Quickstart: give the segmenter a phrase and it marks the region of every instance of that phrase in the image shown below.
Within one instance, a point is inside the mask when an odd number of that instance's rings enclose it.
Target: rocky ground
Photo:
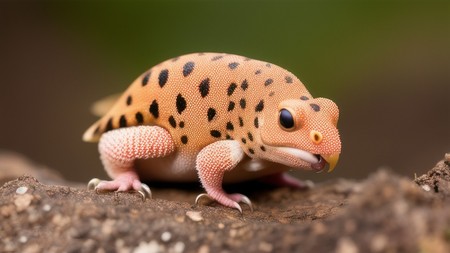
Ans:
[[[196,185],[152,185],[153,199],[143,202],[139,194],[121,193],[111,193],[99,194],[85,189],[84,185],[66,182],[50,171],[35,166],[19,157],[8,154],[0,154],[0,181],[3,185],[0,189],[0,252],[22,252],[26,253],[43,252],[195,252],[327,252],[347,253],[370,252],[450,252],[450,153],[426,174],[412,180],[381,169],[361,182],[338,179],[318,184],[310,190],[302,191],[285,188],[274,188],[257,182],[228,186],[225,190],[232,192],[238,189],[252,199],[255,209],[252,213],[246,206],[243,213],[206,201],[197,206],[193,205],[193,200],[203,190]],[[25,173],[31,176],[17,176]]]

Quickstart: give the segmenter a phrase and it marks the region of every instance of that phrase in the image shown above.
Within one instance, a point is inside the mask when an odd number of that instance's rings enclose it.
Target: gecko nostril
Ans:
[[[315,130],[311,130],[310,134],[310,138],[314,144],[320,144],[322,141],[323,137],[321,133]]]

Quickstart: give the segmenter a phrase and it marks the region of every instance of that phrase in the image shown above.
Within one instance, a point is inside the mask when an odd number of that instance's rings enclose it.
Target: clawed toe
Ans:
[[[150,189],[146,184],[142,183],[141,185],[141,189],[137,191],[142,197],[143,201],[145,201],[148,197],[148,199],[152,199],[152,193]]]
[[[243,195],[242,194],[242,199],[239,201],[242,202],[248,205],[251,211],[252,212],[253,212],[253,208],[251,200],[247,197]],[[242,214],[242,211],[241,212]]]
[[[199,201],[201,198],[205,198],[205,197],[211,200],[213,199],[206,193],[201,193],[203,194],[199,194],[196,198],[195,201],[195,205],[198,205]]]
[[[94,190],[96,187],[102,180],[101,180],[97,178],[94,178],[90,180],[87,185],[87,189],[90,190]]]

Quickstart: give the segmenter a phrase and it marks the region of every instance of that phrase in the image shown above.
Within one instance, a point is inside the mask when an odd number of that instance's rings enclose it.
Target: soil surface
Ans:
[[[161,185],[150,184],[154,199],[143,201],[138,193],[97,193],[85,189],[85,185],[65,181],[56,174],[38,167],[20,157],[5,153],[0,155],[0,182],[6,182],[0,189],[0,252],[22,252],[26,253],[43,252],[172,252],[176,253],[187,252],[329,252],[346,253],[371,252],[450,252],[450,154],[424,175],[412,180],[381,169],[360,182],[338,179],[318,184],[311,189],[302,191],[286,188],[277,188],[256,182],[227,186],[228,193],[238,191],[247,195],[254,203],[253,213],[245,205],[243,213],[204,200],[198,205],[193,204],[195,197],[203,190],[196,185]],[[16,176],[25,173],[33,176]]]

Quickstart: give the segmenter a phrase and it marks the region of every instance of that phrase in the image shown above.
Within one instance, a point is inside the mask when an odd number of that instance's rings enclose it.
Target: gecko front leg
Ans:
[[[151,195],[150,189],[140,181],[134,166],[135,159],[149,159],[167,156],[175,150],[175,144],[169,132],[162,127],[154,126],[136,126],[134,127],[122,128],[110,131],[102,135],[99,144],[100,157],[107,173],[113,180],[109,181],[105,181],[94,179],[89,182],[88,188],[94,188],[98,191],[127,191],[134,190],[140,192],[144,198]]]
[[[225,140],[221,141],[218,141],[211,144],[202,149],[197,156],[196,163],[196,168],[201,182],[209,197],[226,206],[238,209],[242,214],[242,209],[238,203],[241,202],[248,204],[252,208],[251,202],[246,196],[237,193],[233,194],[226,194],[222,187],[223,177],[225,172],[233,169],[244,157],[244,153],[238,142],[233,140]],[[199,198],[206,195],[202,194],[197,197],[196,202],[198,202]]]

